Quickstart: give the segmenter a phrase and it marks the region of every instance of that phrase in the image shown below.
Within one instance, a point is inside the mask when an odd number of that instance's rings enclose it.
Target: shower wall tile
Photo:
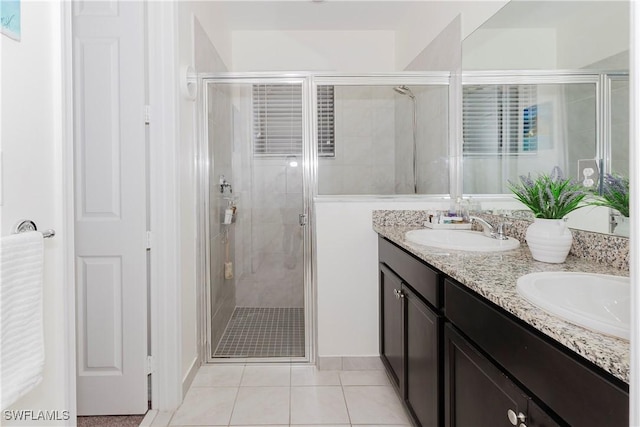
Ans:
[[[354,165],[346,168],[344,174],[343,190],[345,194],[372,194],[373,185],[372,184],[372,166],[364,165]]]
[[[271,222],[267,223],[263,222],[262,223],[254,224],[253,237],[253,253],[264,253],[264,254],[277,252],[281,251],[278,244],[281,242],[282,233],[284,229],[282,222]]]
[[[393,99],[385,101],[387,105],[372,109],[372,127],[371,134],[374,140],[389,141],[393,142],[395,122],[395,109],[392,107],[393,103]],[[386,147],[393,149],[393,145]]]
[[[283,214],[282,209],[286,202],[286,194],[279,194],[275,193],[271,198],[267,198],[257,206],[256,204],[252,210],[252,216],[257,226],[258,225],[268,223],[283,223]]]
[[[303,189],[302,184],[302,163],[301,159],[298,159],[298,167],[286,167],[285,175],[286,179],[286,194],[297,193],[302,193]]]
[[[379,178],[374,178],[375,171],[395,169],[394,93],[390,87],[336,86],[335,98],[336,122],[336,156],[332,159],[320,159],[318,171],[319,194],[328,195],[363,194],[393,194],[393,186]]]
[[[567,129],[566,131],[568,135],[589,129],[595,133],[596,121],[596,111],[595,94],[593,90],[590,90],[591,96],[574,101],[568,103],[567,114],[568,112],[567,123]]]
[[[343,190],[343,184],[344,180],[342,174],[343,166],[335,163],[333,160],[324,160],[320,159],[318,170],[318,192],[322,195],[336,195],[345,194]]]
[[[286,193],[286,175],[284,161],[281,160],[280,165],[273,164],[269,161],[263,161],[259,160],[254,163],[253,175],[254,174],[253,190],[254,200],[265,200],[275,193]]]
[[[629,97],[630,91],[628,82],[616,82],[615,88],[612,88],[611,93],[611,109],[614,113],[612,119],[612,124],[628,124],[629,120],[628,115],[623,113],[628,111],[629,107]],[[620,114],[615,114],[616,111]]]
[[[235,231],[233,227],[229,227],[229,254],[227,258],[224,232],[227,227],[221,224],[222,220],[221,210],[227,206],[227,201],[223,200],[223,196],[216,185],[218,177],[223,174],[234,185],[233,160],[232,156],[234,132],[232,118],[232,106],[229,88],[218,87],[209,87],[210,92],[208,98],[210,115],[208,119],[209,131],[209,152],[210,176],[214,184],[210,189],[210,207],[209,211],[210,221],[210,294],[212,335],[211,340],[213,346],[217,343],[235,307],[236,290],[235,285],[235,278],[225,279],[224,274],[224,265],[226,261],[234,263],[235,251]]]
[[[394,138],[380,138],[378,139],[374,137],[373,142],[372,140],[371,164],[375,166],[380,166],[379,170],[383,169],[393,173],[395,167],[389,167],[395,165],[395,150],[393,146],[394,142]]]
[[[366,101],[349,101],[344,103],[344,109],[341,114],[344,125],[342,131],[342,135],[345,137],[363,137],[370,136],[372,132],[372,112]]]
[[[371,177],[371,187],[377,189],[382,194],[393,194],[395,191],[395,174],[393,170],[385,167],[381,167],[373,166]]]
[[[629,134],[629,127],[628,122],[624,124],[614,124],[611,128],[612,145],[611,152],[611,168],[613,172],[629,176],[629,152],[628,148]]]
[[[396,145],[394,167],[395,173],[395,189],[397,194],[409,194],[413,192],[413,182],[412,161],[413,145],[412,122],[412,105],[405,100],[398,97],[395,101],[395,147]]]
[[[343,157],[340,162],[344,165],[365,165],[370,164],[371,160],[372,144],[371,136],[351,137],[344,137],[342,140],[342,144],[344,148],[343,153]]]
[[[296,168],[287,165],[284,158],[262,159],[252,159],[253,169],[248,171],[252,176],[252,217],[250,243],[251,270],[244,273],[237,283],[237,305],[249,307],[302,307],[302,302],[291,296],[297,294],[291,290],[295,287],[303,288],[302,272],[294,275],[291,270],[302,271],[302,236],[297,215],[302,212],[302,172],[300,167]]]
[[[396,94],[390,87],[386,86],[373,86],[369,88],[371,99],[371,106],[374,110],[377,109],[393,109],[393,102],[395,98]],[[391,111],[392,115],[393,117],[393,111]]]
[[[360,100],[369,101],[372,97],[372,88],[368,86],[348,86],[350,87],[345,87],[343,95],[345,100]]]

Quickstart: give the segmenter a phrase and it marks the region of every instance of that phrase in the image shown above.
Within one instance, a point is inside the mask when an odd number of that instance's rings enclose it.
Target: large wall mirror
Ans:
[[[468,196],[486,198],[485,206],[491,209],[490,200],[501,202],[510,196],[507,185],[507,180],[516,181],[520,175],[550,172],[553,166],[560,166],[567,175],[583,180],[585,170],[596,169],[600,178],[604,173],[614,173],[629,177],[629,85],[628,80],[629,58],[629,1],[530,1],[512,0],[463,41],[463,193]],[[616,217],[609,209],[588,207],[578,210],[570,216],[570,227],[600,232],[616,232]]]

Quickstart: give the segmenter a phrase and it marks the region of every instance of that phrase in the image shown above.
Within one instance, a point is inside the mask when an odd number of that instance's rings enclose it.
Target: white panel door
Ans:
[[[77,401],[78,415],[141,414],[146,412],[148,404],[146,366],[147,343],[146,186],[146,151],[144,113],[145,92],[144,43],[144,3],[136,1],[76,1],[73,6],[74,62],[74,125],[76,222],[75,231],[77,290]]]

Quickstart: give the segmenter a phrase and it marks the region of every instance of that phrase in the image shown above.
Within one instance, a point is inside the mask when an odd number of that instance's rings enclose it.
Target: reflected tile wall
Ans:
[[[335,127],[336,153],[335,158],[323,158],[319,159],[318,176],[319,194],[334,195],[367,194],[394,194],[393,171],[395,167],[395,144],[394,137],[395,117],[394,90],[390,87],[346,86],[335,86]]]

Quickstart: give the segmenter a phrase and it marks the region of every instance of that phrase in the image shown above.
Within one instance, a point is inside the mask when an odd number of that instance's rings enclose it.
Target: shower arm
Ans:
[[[405,85],[393,87],[394,91],[402,95],[405,95],[410,97],[413,103],[413,160],[412,164],[413,170],[413,186],[414,194],[417,194],[417,138],[417,103],[416,98],[412,91]]]

